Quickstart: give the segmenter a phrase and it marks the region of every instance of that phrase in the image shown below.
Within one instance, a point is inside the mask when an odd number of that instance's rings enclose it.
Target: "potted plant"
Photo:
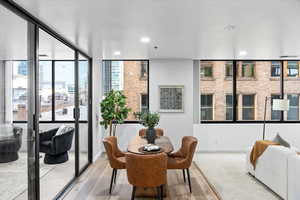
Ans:
[[[157,126],[159,122],[160,117],[158,113],[154,112],[135,112],[134,115],[137,120],[139,120],[140,124],[147,128],[146,133],[146,138],[149,144],[154,144],[156,136],[155,126]]]
[[[104,100],[100,103],[101,109],[101,114],[103,121],[100,122],[101,126],[102,124],[106,130],[109,126],[109,135],[111,136],[115,136],[116,132],[117,124],[122,124],[124,121],[128,116],[128,113],[132,110],[126,106],[126,97],[121,91],[117,91],[111,90],[107,95]]]

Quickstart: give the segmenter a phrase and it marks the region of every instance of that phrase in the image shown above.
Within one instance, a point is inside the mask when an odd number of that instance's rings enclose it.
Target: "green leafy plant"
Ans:
[[[139,121],[143,126],[148,128],[149,129],[153,128],[158,125],[160,118],[159,114],[156,112],[151,112],[147,111],[149,112],[135,112],[134,115],[137,120],[139,120]]]
[[[103,120],[99,123],[104,126],[106,130],[109,126],[109,135],[111,136],[115,136],[117,125],[117,124],[121,124],[125,122],[123,121],[128,117],[128,113],[132,110],[126,106],[126,97],[127,96],[123,95],[122,91],[117,91],[111,90],[107,95],[104,100],[100,103],[101,109],[101,115]]]

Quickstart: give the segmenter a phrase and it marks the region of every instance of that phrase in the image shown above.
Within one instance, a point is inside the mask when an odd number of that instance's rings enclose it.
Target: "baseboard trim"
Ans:
[[[236,154],[241,153],[247,153],[247,151],[229,151],[231,150],[227,151],[217,151],[219,150],[213,151],[209,151],[203,150],[205,151],[200,150],[202,151],[198,151],[195,153],[238,153]]]

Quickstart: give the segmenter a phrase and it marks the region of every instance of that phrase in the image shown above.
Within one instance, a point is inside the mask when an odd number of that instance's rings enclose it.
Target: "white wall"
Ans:
[[[172,142],[177,149],[180,145],[182,136],[187,135],[193,135],[193,60],[181,59],[170,60],[165,59],[161,59],[157,60],[150,60],[150,75],[149,73],[150,80],[149,85],[150,83],[150,111],[159,111],[159,85],[184,85],[184,113],[160,113],[160,120],[159,127],[164,128],[165,134],[171,138]]]
[[[103,134],[102,133],[102,126],[101,128],[99,124],[100,116],[100,108],[99,104],[101,100],[102,89],[101,68],[102,60],[97,59],[93,59],[93,114],[92,112],[93,118],[93,159],[95,160],[102,152],[102,144],[101,139]]]
[[[198,138],[199,142],[198,151],[213,152],[244,152],[257,140],[261,140],[263,131],[263,124],[194,124],[194,136]],[[298,130],[300,129],[300,124],[266,124],[266,139],[272,140],[276,135],[278,133],[293,146],[294,146],[300,149],[300,134]]]

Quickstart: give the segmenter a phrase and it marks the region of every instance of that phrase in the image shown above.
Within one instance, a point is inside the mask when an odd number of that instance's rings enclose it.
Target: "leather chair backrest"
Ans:
[[[161,136],[165,135],[164,134],[164,133],[163,129],[159,128],[155,128],[156,134],[158,137]],[[139,132],[139,136],[143,137],[146,136],[146,130],[148,129],[142,128],[144,129],[140,129]]]
[[[129,183],[135,186],[142,187],[157,187],[166,183],[167,157],[168,156],[164,153],[152,154],[144,155],[138,154],[126,153],[125,157],[126,159],[126,163],[127,175]]]
[[[191,164],[193,159],[194,152],[195,152],[198,141],[195,137],[191,136],[184,136],[182,139],[182,144],[180,150],[183,157],[185,158],[185,162],[186,168],[190,167]]]
[[[117,152],[119,152],[120,151],[118,147],[117,141],[117,137],[113,136],[110,136],[103,139],[103,143],[106,150],[107,156],[110,164],[112,168],[117,168],[118,163],[117,156]]]

